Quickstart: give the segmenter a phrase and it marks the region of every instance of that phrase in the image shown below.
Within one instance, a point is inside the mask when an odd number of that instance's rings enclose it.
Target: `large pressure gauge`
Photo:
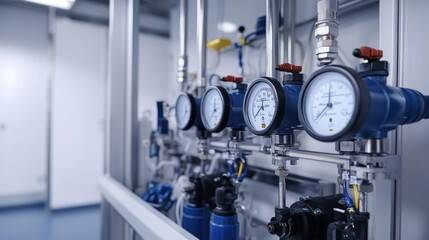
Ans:
[[[338,66],[329,66],[316,71],[307,81],[300,96],[298,105],[299,109],[299,117],[302,124],[306,131],[314,138],[323,141],[333,141],[346,139],[352,137],[356,131],[361,125],[367,113],[368,105],[368,91],[361,78],[354,70],[346,67]]]
[[[274,133],[279,134],[286,134],[291,133],[292,130],[298,128],[300,124],[297,115],[297,103],[300,90],[302,86],[302,80],[298,81],[286,81],[283,87],[280,82],[275,79],[268,77],[262,77],[256,79],[250,84],[244,100],[244,117],[246,125],[251,132],[257,135],[266,136]]]
[[[176,118],[177,125],[179,129],[186,130],[192,127],[194,124],[198,115],[198,112],[196,100],[193,96],[187,93],[181,93],[177,99],[175,108]]]
[[[216,86],[211,88],[206,91],[202,99],[201,108],[201,116],[202,122],[206,130],[210,132],[219,132],[223,130],[227,127],[229,127],[235,130],[243,130],[245,127],[243,116],[243,103],[244,93],[247,85],[243,84],[237,84],[237,88],[230,93],[222,86]]]

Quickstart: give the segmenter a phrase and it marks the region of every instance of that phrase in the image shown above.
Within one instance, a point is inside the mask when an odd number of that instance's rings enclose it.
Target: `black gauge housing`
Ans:
[[[247,128],[254,134],[260,136],[266,136],[271,135],[279,128],[284,116],[285,110],[285,94],[282,86],[280,82],[273,78],[269,77],[259,77],[252,82],[249,86],[244,98],[244,105],[243,110],[244,118]],[[258,83],[264,83],[268,84],[274,93],[275,102],[277,103],[274,115],[272,120],[269,126],[262,130],[256,130],[252,125],[248,117],[248,107],[252,90]]]
[[[190,113],[190,117],[188,122],[182,127],[177,127],[182,130],[187,130],[191,128],[195,123],[197,115],[197,106],[195,98],[190,94],[188,93],[181,93],[178,97],[176,101],[176,107],[178,102],[178,101],[181,97],[185,97],[189,99],[191,106]],[[175,115],[176,119],[176,123],[179,116],[178,115],[177,109]]]
[[[225,129],[228,122],[229,117],[231,110],[231,101],[230,96],[225,88],[221,86],[215,86],[210,88],[205,92],[205,93],[202,99],[200,113],[202,122],[204,127],[207,131],[217,133]],[[206,97],[209,92],[210,91],[216,91],[220,94],[222,102],[223,108],[223,110],[221,118],[218,125],[211,129],[207,121],[204,116],[204,102]]]
[[[312,137],[320,141],[330,142],[335,141],[348,140],[352,138],[362,125],[368,112],[368,108],[370,99],[368,90],[366,86],[362,81],[362,77],[353,69],[345,66],[331,65],[318,70],[311,75],[303,87],[299,97],[298,108],[298,117],[305,131]],[[348,80],[349,80],[353,88],[355,95],[355,107],[350,120],[347,126],[339,132],[330,136],[321,135],[314,131],[309,124],[305,114],[305,100],[308,89],[312,86],[312,82],[319,76],[328,72],[336,72],[344,76]]]

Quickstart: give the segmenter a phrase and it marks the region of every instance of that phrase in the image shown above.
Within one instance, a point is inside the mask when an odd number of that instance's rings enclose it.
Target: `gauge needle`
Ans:
[[[214,99],[213,111],[210,117],[209,121],[213,118],[214,114],[216,111],[216,99]]]
[[[325,112],[328,108],[330,106],[328,104],[330,103],[328,103],[324,108],[316,117],[314,120],[315,121],[319,119]]]
[[[256,118],[256,117],[262,109],[263,110],[264,110],[263,101],[262,99],[262,103],[261,106],[258,110],[256,114],[255,113],[254,118]]]
[[[329,85],[328,100],[328,102],[324,108],[317,116],[314,121],[315,121],[321,117],[325,112],[328,108],[332,108],[333,104],[332,106],[331,99],[331,85]]]

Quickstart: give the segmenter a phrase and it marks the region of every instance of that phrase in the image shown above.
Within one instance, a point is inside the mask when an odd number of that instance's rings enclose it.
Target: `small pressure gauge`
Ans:
[[[182,130],[186,130],[192,127],[195,122],[198,113],[197,106],[195,98],[191,95],[187,93],[181,93],[177,99],[176,104],[175,110],[176,116],[176,120],[178,128]]]
[[[285,97],[283,89],[281,85],[277,80],[267,77],[262,77],[253,81],[249,86],[244,101],[244,117],[246,125],[251,132],[257,135],[271,135],[279,126],[281,124],[285,109]]]
[[[231,102],[230,97],[226,89],[220,86],[216,86],[211,88],[206,91],[202,99],[201,108],[201,116],[202,122],[206,130],[210,132],[219,132],[223,130],[226,126],[229,118],[231,107]]]
[[[362,78],[354,70],[347,67],[331,65],[321,69],[312,74],[304,86],[299,98],[298,108],[299,118],[305,130],[314,138],[321,141],[332,141],[345,140],[353,136],[356,131],[361,125],[367,113],[369,94],[367,88],[362,82]]]

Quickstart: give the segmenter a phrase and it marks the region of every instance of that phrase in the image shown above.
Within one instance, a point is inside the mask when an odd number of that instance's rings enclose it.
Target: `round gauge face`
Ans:
[[[276,109],[277,105],[275,91],[267,82],[260,81],[255,84],[249,91],[248,96],[246,99],[246,117],[251,128],[256,131],[262,131],[268,128],[271,124],[276,113]]]
[[[202,119],[204,127],[209,131],[218,130],[219,126],[223,125],[225,110],[225,102],[223,97],[219,89],[215,88],[210,88],[205,94],[202,101],[201,114]]]
[[[326,71],[309,80],[309,83],[303,94],[302,103],[302,113],[307,127],[315,134],[322,138],[337,135],[342,133],[351,127],[352,122],[352,118],[355,114],[357,105],[356,100],[357,91],[351,81],[346,75],[333,71]]]
[[[192,125],[191,118],[191,112],[193,111],[190,97],[186,94],[181,94],[178,98],[176,102],[176,118],[177,126],[181,129],[185,129],[189,127]]]

